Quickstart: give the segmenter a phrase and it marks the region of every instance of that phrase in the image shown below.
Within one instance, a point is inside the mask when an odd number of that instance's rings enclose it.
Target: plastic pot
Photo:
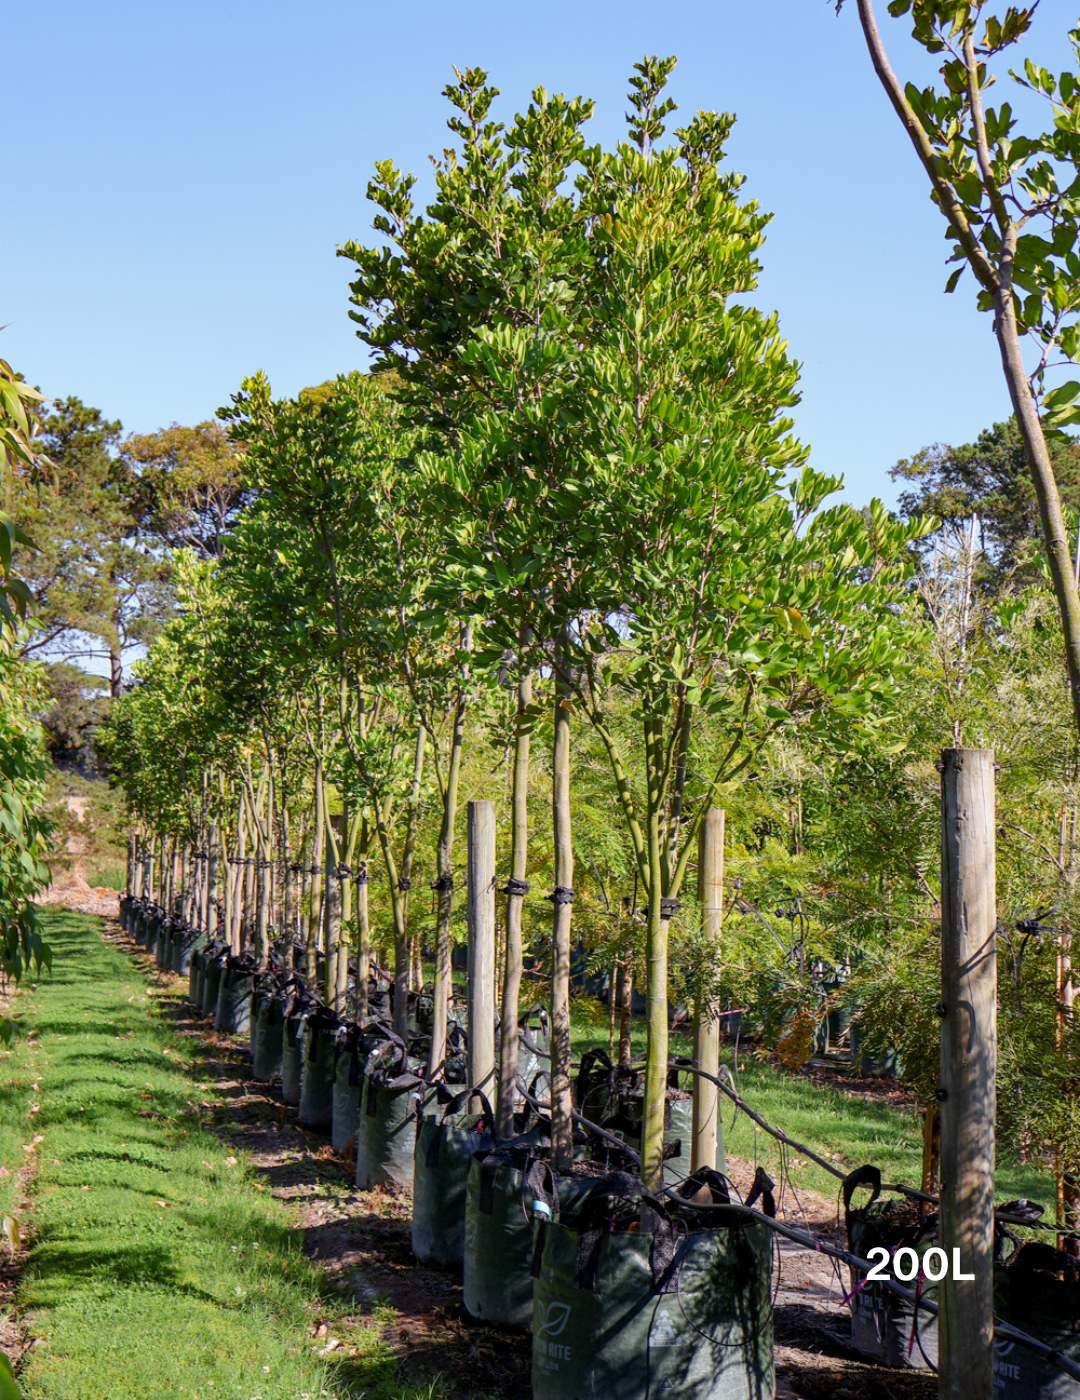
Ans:
[[[774,1394],[771,1282],[772,1238],[766,1226],[738,1218],[708,1228],[690,1212],[690,1222],[651,1213],[652,1229],[640,1215],[634,1232],[589,1215],[587,1197],[576,1221],[542,1222],[538,1225],[534,1268],[532,1393],[535,1400],[634,1400],[667,1394],[699,1400],[764,1400]]]

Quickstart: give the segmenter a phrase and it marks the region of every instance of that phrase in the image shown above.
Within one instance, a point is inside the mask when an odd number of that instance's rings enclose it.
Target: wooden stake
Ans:
[[[469,1085],[491,1096],[495,1066],[494,1037],[495,853],[495,804],[490,801],[471,801],[468,805],[468,885],[467,920],[468,954],[467,988]],[[473,1099],[471,1111],[480,1112],[479,1100]]]
[[[941,1087],[939,1091],[941,1130],[941,1236],[950,1267],[939,1287],[939,1394],[949,1400],[993,1400],[993,1228],[996,1093],[996,948],[995,767],[993,750],[947,749],[942,756],[942,920]]]
[[[725,815],[723,809],[711,808],[706,812],[700,831],[698,895],[702,907],[703,931],[706,944],[719,946],[722,927]],[[718,1129],[718,1090],[714,1084],[699,1076],[694,1076],[693,1089],[691,1170],[717,1166]],[[713,1076],[719,1073],[719,1021],[715,1007],[700,1002],[695,1006],[693,1058],[696,1067]]]

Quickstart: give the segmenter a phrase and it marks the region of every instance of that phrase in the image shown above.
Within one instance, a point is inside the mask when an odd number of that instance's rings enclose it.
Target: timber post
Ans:
[[[725,814],[720,808],[710,808],[705,814],[699,834],[699,859],[698,894],[702,909],[704,942],[709,946],[718,947],[721,939],[723,902]],[[715,1084],[696,1074],[693,1083],[691,1172],[703,1167],[716,1168],[718,1140],[718,1090]],[[694,1009],[693,1042],[693,1060],[695,1067],[715,1077],[719,1068],[719,1019],[716,1007],[708,1004],[699,997]]]
[[[942,755],[942,870],[941,1081],[938,1096],[940,1106],[941,1238],[949,1266],[939,1288],[939,1392],[944,1400],[993,1400],[993,1255],[997,1028],[995,800],[995,763],[992,749],[946,749]]]

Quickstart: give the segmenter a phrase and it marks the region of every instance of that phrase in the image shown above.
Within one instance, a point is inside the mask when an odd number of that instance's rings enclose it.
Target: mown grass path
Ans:
[[[188,1059],[192,1049],[160,1015],[148,976],[101,938],[100,921],[81,914],[48,913],[48,938],[54,949],[54,977],[20,993],[16,1004],[21,1036],[0,1066],[0,1206],[16,1210],[15,1173],[30,1158],[37,1163],[23,1225],[30,1230],[32,1247],[18,1295],[27,1330],[38,1341],[24,1357],[19,1379],[29,1400],[324,1400],[346,1394],[310,1339],[314,1321],[332,1309],[316,1270],[304,1258],[282,1208],[267,1194],[255,1190],[241,1162],[198,1124],[198,1072]],[[383,1395],[387,1369],[373,1333],[370,1379]]]

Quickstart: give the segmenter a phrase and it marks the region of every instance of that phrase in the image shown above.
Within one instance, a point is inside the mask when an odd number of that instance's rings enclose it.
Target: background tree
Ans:
[[[221,557],[225,538],[250,494],[243,481],[242,464],[225,428],[212,420],[189,428],[175,424],[154,434],[129,436],[123,443],[121,457],[127,469],[127,495],[132,516],[141,534],[170,549],[191,548],[204,557]]]
[[[74,397],[57,401],[42,417],[41,442],[52,464],[46,480],[17,477],[12,500],[34,541],[34,550],[23,549],[18,558],[34,600],[36,628],[21,640],[24,654],[74,659],[104,655],[109,661],[111,695],[119,695],[123,678],[123,657],[130,648],[150,641],[167,615],[171,598],[168,560],[141,542],[130,507],[127,472],[115,454],[122,427]]]
[[[957,525],[977,519],[982,581],[998,589],[1032,582],[1037,572],[1030,547],[1041,539],[1038,505],[1021,435],[1013,418],[983,430],[975,442],[954,447],[936,443],[891,467],[890,478],[905,485],[899,496],[898,508],[905,516],[928,515]],[[1065,508],[1080,509],[1080,447],[1071,439],[1050,439],[1049,450]],[[921,548],[933,548],[929,536]]]

